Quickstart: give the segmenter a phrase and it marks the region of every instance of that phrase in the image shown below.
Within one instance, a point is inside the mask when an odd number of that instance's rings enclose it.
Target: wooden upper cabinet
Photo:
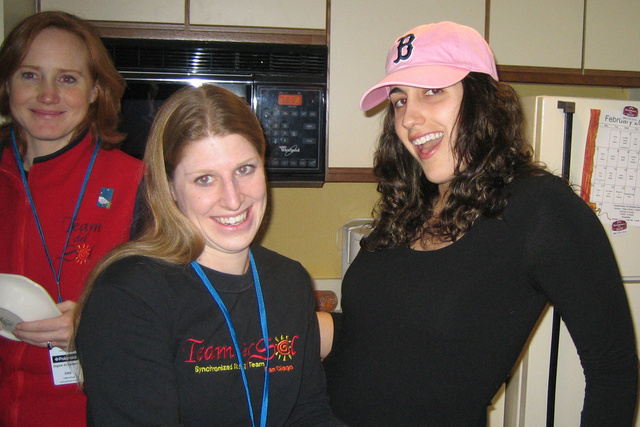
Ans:
[[[41,11],[56,10],[63,10],[89,20],[100,21],[133,22],[154,23],[185,24],[185,0],[179,0],[134,0],[40,0]]]
[[[359,0],[331,0],[330,37],[328,161],[331,174],[331,168],[372,168],[373,154],[380,130],[383,113],[380,108],[366,113],[359,110],[359,101],[364,92],[384,76],[387,53],[395,38],[418,25],[448,20],[471,26],[484,35],[485,15],[485,0],[467,0],[463,2],[444,2],[437,0],[405,0],[383,1]]]
[[[565,68],[581,69],[584,0],[491,0],[488,39],[499,65]]]
[[[326,13],[327,5],[326,0],[262,0],[258,1],[252,0],[190,0],[190,24],[195,25],[207,25],[257,27],[292,28],[317,29],[326,30]]]
[[[640,44],[640,2],[636,0],[617,0],[613,1],[587,0],[585,43],[585,69],[592,70],[640,71],[640,54],[637,49]]]

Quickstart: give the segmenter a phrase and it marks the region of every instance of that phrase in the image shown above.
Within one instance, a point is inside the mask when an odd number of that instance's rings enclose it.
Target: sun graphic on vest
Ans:
[[[279,360],[283,360],[292,359],[292,355],[294,352],[292,347],[292,343],[288,336],[280,336],[280,338],[276,337],[275,336],[276,344],[275,352]]]
[[[77,245],[77,252],[75,262],[82,264],[86,263],[89,260],[91,252],[91,247],[85,244],[81,244]]]

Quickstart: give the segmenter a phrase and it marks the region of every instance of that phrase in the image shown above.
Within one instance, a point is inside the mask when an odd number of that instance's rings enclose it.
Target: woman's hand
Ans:
[[[63,314],[53,318],[35,321],[23,322],[17,324],[13,332],[15,336],[24,342],[39,347],[47,348],[50,344],[53,347],[59,347],[66,351],[68,350],[69,342],[73,329],[73,316],[76,303],[69,300],[56,305]]]

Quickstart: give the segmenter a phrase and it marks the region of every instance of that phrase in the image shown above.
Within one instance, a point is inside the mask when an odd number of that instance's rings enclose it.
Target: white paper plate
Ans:
[[[23,321],[42,320],[62,315],[52,298],[42,286],[23,276],[11,274],[4,274],[0,273],[0,321],[3,327],[0,331],[0,335],[12,340],[19,341],[13,334],[14,326]]]

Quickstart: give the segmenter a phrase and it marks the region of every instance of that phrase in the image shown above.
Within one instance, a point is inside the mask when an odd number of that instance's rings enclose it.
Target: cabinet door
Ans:
[[[138,0],[64,0],[40,0],[41,11],[60,10],[68,12],[89,20],[105,21],[170,23],[185,24],[185,0],[179,0]]]
[[[640,54],[636,51],[640,42],[640,32],[638,28],[640,21],[640,9],[638,0],[621,0],[607,1],[587,1],[585,32],[585,69],[628,71],[640,71]]]
[[[338,168],[372,167],[373,154],[380,129],[383,113],[380,108],[366,113],[359,111],[359,101],[366,90],[384,76],[386,56],[396,37],[419,25],[448,20],[474,27],[483,34],[485,19],[485,0],[469,0],[462,2],[444,2],[436,0],[425,0],[418,2],[414,0],[331,0],[330,50],[328,166]]]
[[[36,6],[32,0],[0,0],[0,44],[4,39],[4,38],[19,22],[36,12]]]
[[[497,63],[501,65],[573,68],[581,68],[582,57],[583,11],[584,0],[490,0],[490,19],[489,42],[496,57]]]
[[[327,5],[326,0],[236,0],[232,1],[224,0],[190,0],[190,23],[196,25],[247,26],[318,29],[326,29],[326,13]]]

